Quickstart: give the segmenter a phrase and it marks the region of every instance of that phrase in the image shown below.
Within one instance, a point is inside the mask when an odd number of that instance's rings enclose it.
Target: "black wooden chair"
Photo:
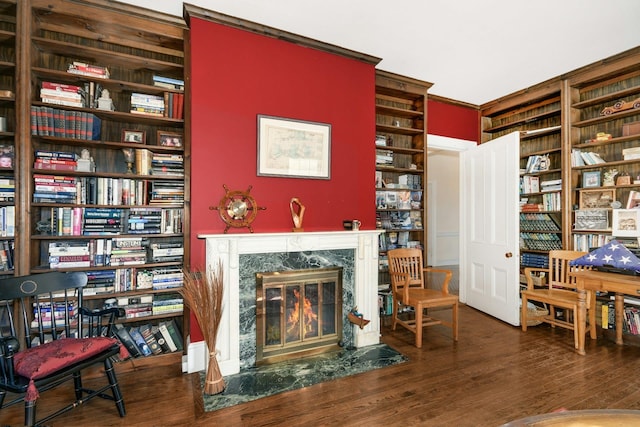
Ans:
[[[127,355],[113,336],[113,322],[122,314],[121,309],[115,308],[94,311],[82,308],[82,290],[87,282],[87,274],[53,272],[34,275],[8,278],[0,281],[0,410],[24,401],[25,411],[25,426],[39,425],[97,396],[114,401],[120,416],[125,416],[125,407],[113,365],[113,359]],[[73,378],[76,401],[36,421],[36,400],[42,392],[53,388]],[[96,366],[104,368],[108,383],[97,390],[90,390],[83,387],[81,373],[84,369]],[[11,400],[5,403],[6,393],[11,393]]]

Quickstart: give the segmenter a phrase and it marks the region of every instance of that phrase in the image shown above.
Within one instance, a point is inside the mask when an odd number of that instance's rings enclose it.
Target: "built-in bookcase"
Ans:
[[[182,270],[189,260],[189,140],[185,123],[188,115],[185,82],[184,41],[187,28],[181,19],[149,10],[103,0],[32,0],[16,3],[0,0],[0,13],[13,14],[14,25],[0,24],[0,38],[6,43],[0,46],[0,89],[12,89],[14,72],[27,85],[16,98],[0,97],[0,115],[17,114],[11,118],[9,132],[0,132],[1,141],[23,140],[18,196],[27,208],[17,217],[25,247],[20,248],[25,261],[18,274],[30,274],[54,270],[87,272],[90,277],[84,301],[96,307],[117,303],[128,315],[118,321],[126,328],[175,323],[181,333],[188,332],[188,320],[179,293]],[[19,65],[12,63],[10,53],[15,42],[15,15],[18,22],[28,22],[22,38],[29,43],[18,49]],[[180,363],[182,350],[155,356],[137,358],[138,363]],[[0,168],[0,175],[11,171]]]
[[[559,80],[553,80],[539,86],[498,99],[482,106],[481,110],[482,122],[482,143],[513,132],[520,132],[520,263],[522,268],[529,266],[543,266],[548,258],[547,254],[549,250],[564,248],[563,197],[563,155],[561,109],[561,85]]]
[[[417,247],[422,249],[426,260],[427,235],[426,230],[426,194],[424,190],[427,179],[426,161],[427,113],[427,91],[431,87],[430,83],[378,70],[376,74],[376,204],[377,228],[386,230],[380,237],[379,253],[380,267],[380,275],[379,282],[381,286],[389,285],[387,257],[386,252],[390,249],[401,247]]]

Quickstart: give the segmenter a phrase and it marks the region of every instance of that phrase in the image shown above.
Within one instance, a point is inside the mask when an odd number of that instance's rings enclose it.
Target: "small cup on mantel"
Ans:
[[[352,222],[352,230],[357,231],[359,230],[361,225],[361,221],[356,219],[355,218]]]
[[[347,219],[343,220],[343,228],[346,230],[352,230],[353,228],[353,220],[345,220]]]

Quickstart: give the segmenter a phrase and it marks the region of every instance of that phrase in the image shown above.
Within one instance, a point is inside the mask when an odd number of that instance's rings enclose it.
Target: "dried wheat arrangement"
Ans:
[[[200,327],[209,352],[209,360],[206,375],[204,390],[204,394],[217,394],[222,392],[225,388],[224,380],[220,371],[216,356],[216,341],[222,313],[223,291],[223,280],[222,265],[220,261],[216,268],[209,269],[206,273],[199,271],[189,271],[184,273],[184,283],[181,293],[187,305],[194,314]]]

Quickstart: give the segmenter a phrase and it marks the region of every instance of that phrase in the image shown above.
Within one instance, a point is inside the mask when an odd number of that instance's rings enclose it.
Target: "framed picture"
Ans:
[[[292,177],[299,178],[330,179],[331,125],[306,121],[258,115],[258,136],[257,175],[262,176]]]
[[[629,209],[640,209],[640,191],[632,190],[631,189],[628,196],[626,208]]]
[[[608,214],[609,210],[605,209],[588,209],[586,210],[579,210],[575,211],[574,229],[577,231],[583,231],[596,230],[603,231],[610,230],[609,218]]]
[[[613,220],[612,235],[618,237],[636,237],[640,236],[640,209],[613,209]]]
[[[582,187],[584,188],[601,187],[601,171],[585,171],[582,175]]]
[[[122,142],[133,143],[146,144],[146,132],[138,130],[128,130],[124,129],[122,132]]]
[[[580,190],[579,205],[579,209],[597,209],[610,208],[613,201],[615,201],[615,189],[594,189],[592,190]]]
[[[168,147],[182,147],[183,143],[183,135],[179,133],[175,133],[162,131],[157,131],[157,139],[158,145]]]

